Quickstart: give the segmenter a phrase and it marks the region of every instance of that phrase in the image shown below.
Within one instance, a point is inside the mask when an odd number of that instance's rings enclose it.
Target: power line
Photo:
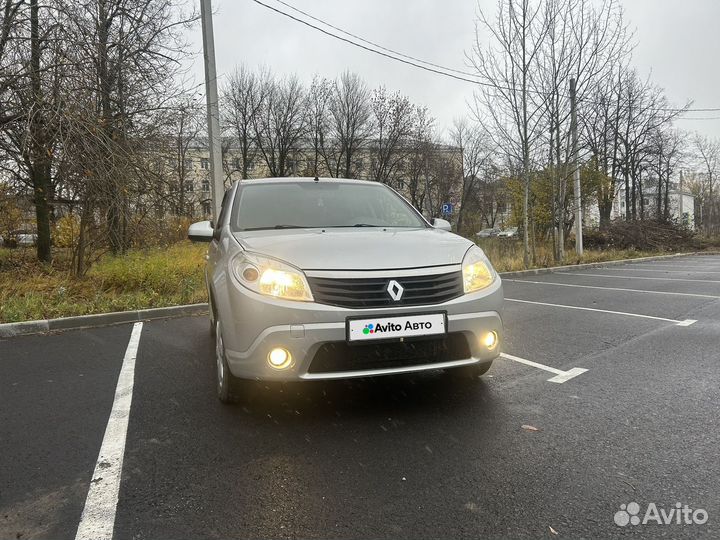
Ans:
[[[274,0],[277,2],[313,20],[349,36],[375,47],[398,56],[447,71],[476,78],[477,74],[452,68],[450,68],[437,64],[409,55],[391,49],[350,32],[316,17],[311,14],[296,7],[282,0]]]
[[[259,0],[251,0],[254,2],[266,8],[311,28],[329,36],[365,50],[382,56],[400,62],[431,72],[474,84],[495,88],[503,88],[494,84],[473,80],[457,75],[422,65],[413,61],[405,60],[384,52],[353,41],[347,38],[338,35],[292,15],[275,7],[269,5]]]
[[[349,44],[379,55],[429,72],[478,85],[500,90],[515,92],[518,88],[513,88],[468,78],[450,73],[456,70],[421,60],[408,61],[393,55],[403,56],[407,58],[414,58],[384,47],[380,48],[393,53],[391,54],[361,44],[317,26],[309,22],[296,17],[282,10],[267,4],[259,0],[251,0],[254,2],[266,8],[329,36]],[[549,94],[535,90],[527,89],[527,92],[547,97]],[[318,18],[308,15],[315,20],[330,27],[336,28]],[[432,66],[436,66],[445,71],[422,65],[416,62],[421,62]],[[366,43],[373,43],[360,37]],[[340,30],[348,35],[354,35],[347,32]],[[287,5],[284,1],[280,3]],[[469,74],[474,77],[477,75]]]
[[[686,109],[666,108],[659,108],[658,110],[676,111],[691,112],[716,112],[720,111],[720,108],[690,108]]]
[[[681,120],[693,121],[698,120],[702,121],[709,120],[720,120],[720,116],[712,117],[703,117],[691,118],[679,116],[678,119]]]
[[[450,68],[414,57],[383,46],[352,33],[301,10],[282,0],[275,1],[315,21],[369,45],[367,46],[336,34],[259,0],[252,0],[257,4],[326,35],[367,51],[423,70],[465,82],[495,89],[515,92],[516,88],[506,87],[495,84],[468,78],[462,75],[477,77],[477,75],[468,72]],[[686,108],[659,107],[653,110],[668,112],[684,113],[695,112],[719,112],[720,108],[700,108],[694,109]],[[540,91],[528,89],[527,92],[548,97],[546,93]]]

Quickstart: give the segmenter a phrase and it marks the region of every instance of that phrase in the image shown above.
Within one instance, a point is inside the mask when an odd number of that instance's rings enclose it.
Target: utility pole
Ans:
[[[224,190],[222,163],[220,126],[216,68],[211,4],[211,0],[201,0],[201,15],[204,58],[208,132],[208,139],[210,154],[210,170],[212,179],[211,186],[213,217],[213,221],[216,226],[220,212]]]
[[[583,253],[583,241],[582,218],[580,183],[579,155],[577,124],[576,82],[575,78],[570,78],[571,119],[572,145],[574,176],[575,225],[576,247],[576,252],[580,257]]]

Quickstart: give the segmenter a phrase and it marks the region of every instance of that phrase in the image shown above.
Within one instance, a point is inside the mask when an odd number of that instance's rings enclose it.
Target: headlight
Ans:
[[[495,272],[482,250],[477,245],[469,249],[464,258],[462,265],[464,292],[468,293],[480,290],[485,288],[492,284],[496,276]]]
[[[301,301],[312,301],[313,299],[307,279],[302,271],[276,259],[271,258],[248,252],[241,252],[232,259],[231,265],[235,278],[243,285],[249,289],[262,294],[278,298]]]

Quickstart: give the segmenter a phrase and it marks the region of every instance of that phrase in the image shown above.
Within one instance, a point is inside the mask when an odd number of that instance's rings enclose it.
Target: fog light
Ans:
[[[281,348],[272,349],[268,356],[268,361],[270,365],[274,368],[278,369],[282,369],[287,368],[291,364],[292,358],[290,352],[285,349]]]
[[[491,331],[484,336],[482,340],[483,345],[489,350],[493,350],[497,346],[498,340],[498,336],[495,331]]]

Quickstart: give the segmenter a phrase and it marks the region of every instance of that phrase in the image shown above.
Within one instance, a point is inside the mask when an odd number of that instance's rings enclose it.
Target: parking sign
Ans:
[[[442,214],[449,215],[447,214],[452,214],[453,210],[453,205],[450,203],[443,203],[442,206]]]

